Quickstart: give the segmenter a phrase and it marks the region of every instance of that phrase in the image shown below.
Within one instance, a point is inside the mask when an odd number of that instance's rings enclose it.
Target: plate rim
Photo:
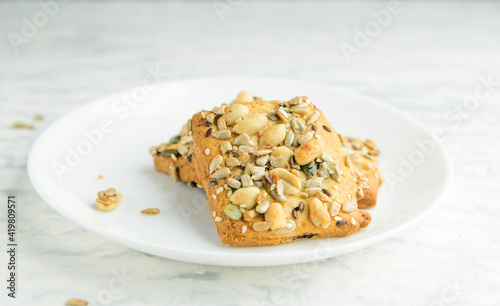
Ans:
[[[356,241],[343,246],[336,246],[335,254],[324,258],[310,258],[315,249],[296,251],[289,253],[269,252],[264,255],[268,261],[263,264],[243,264],[247,258],[253,261],[262,257],[262,253],[255,254],[251,253],[237,254],[242,260],[238,264],[227,261],[223,266],[221,262],[225,259],[234,258],[234,253],[228,253],[223,255],[219,252],[213,251],[202,251],[196,255],[201,258],[204,254],[213,256],[217,254],[218,260],[190,260],[194,254],[186,249],[167,245],[162,245],[159,249],[169,252],[172,256],[159,255],[153,251],[144,251],[145,247],[149,250],[158,249],[158,244],[140,240],[140,238],[131,237],[124,234],[105,230],[86,220],[73,217],[58,205],[52,205],[52,199],[43,189],[34,176],[35,160],[34,156],[46,137],[63,121],[74,114],[128,91],[122,90],[89,101],[61,116],[44,128],[31,147],[27,161],[27,168],[28,176],[33,187],[43,200],[53,209],[71,221],[91,232],[99,235],[115,243],[120,244],[137,251],[179,261],[217,266],[250,267],[276,266],[315,261],[338,256],[365,248],[387,239],[417,223],[438,207],[451,187],[454,172],[452,162],[443,143],[435,142],[437,148],[445,162],[443,166],[445,180],[438,194],[430,204],[416,217],[407,222],[394,227],[372,237],[367,237],[361,241]],[[217,76],[213,77],[186,77],[173,79],[159,84],[158,88],[180,83],[206,81],[221,81],[270,82],[297,83],[306,86],[312,86],[361,99],[374,104],[379,107],[395,113],[407,120],[431,137],[431,129],[409,114],[397,108],[378,99],[360,93],[324,83],[316,83],[299,79],[272,77],[234,76]],[[293,260],[298,257],[304,260]],[[135,245],[143,247],[142,249],[134,246]]]

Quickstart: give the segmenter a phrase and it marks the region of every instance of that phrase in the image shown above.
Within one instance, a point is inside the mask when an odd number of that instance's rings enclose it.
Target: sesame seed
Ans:
[[[332,131],[333,130],[329,127],[325,125],[323,125],[323,127],[327,132],[331,133]]]
[[[357,222],[356,221],[354,217],[351,217],[351,223],[352,225],[356,225]]]
[[[298,217],[298,215],[296,210],[293,210],[292,213],[293,216],[296,220]]]
[[[214,180],[210,180],[212,181],[209,181],[208,186],[210,187],[214,187],[218,185],[218,181]]]
[[[216,195],[212,195],[212,198],[215,199],[216,199]]]
[[[331,197],[333,195],[330,191],[326,189],[322,189],[323,193],[324,193],[329,197]]]
[[[247,226],[243,226],[242,229],[242,233],[245,233],[247,230]]]
[[[216,193],[219,194],[223,192],[224,190],[224,188],[223,187],[219,187]]]
[[[222,219],[223,218],[217,217],[215,218],[215,222],[220,222]]]
[[[333,218],[337,221],[341,221],[344,219],[340,218],[342,217],[336,216]]]
[[[209,128],[206,132],[205,137],[209,137],[212,133],[213,132],[213,128]]]
[[[210,149],[208,148],[206,148],[204,152],[205,152],[206,155],[209,155],[210,153]]]

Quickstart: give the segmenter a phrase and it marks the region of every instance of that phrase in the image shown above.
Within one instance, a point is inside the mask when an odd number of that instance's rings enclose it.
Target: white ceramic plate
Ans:
[[[85,105],[68,114],[47,128],[34,145],[29,156],[28,169],[31,181],[38,193],[58,212],[89,230],[115,242],[143,252],[177,260],[204,264],[230,266],[266,266],[299,263],[332,257],[354,251],[384,240],[421,219],[437,205],[449,186],[452,175],[451,164],[441,145],[431,142],[431,153],[416,146],[416,141],[431,140],[430,131],[406,114],[370,98],[331,87],[289,80],[253,78],[208,78],[179,80],[163,84],[155,89],[142,91],[138,89],[103,98]],[[377,208],[367,210],[374,216],[369,227],[348,237],[301,241],[273,247],[232,248],[221,244],[204,198],[203,190],[187,188],[186,184],[173,182],[168,176],[154,171],[148,148],[166,141],[180,130],[181,125],[194,113],[232,100],[240,90],[247,90],[266,99],[288,99],[298,95],[307,95],[322,109],[338,132],[360,138],[374,139],[381,150],[380,163],[384,175],[392,174],[381,189]],[[113,212],[100,212],[95,206],[96,192],[113,186],[125,196],[121,205]],[[140,215],[141,210],[154,207],[161,208],[161,215]],[[126,95],[133,95],[132,103],[126,104]]]

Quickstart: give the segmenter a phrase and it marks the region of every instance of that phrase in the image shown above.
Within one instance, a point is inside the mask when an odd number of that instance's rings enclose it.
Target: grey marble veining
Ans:
[[[446,118],[466,97],[474,93],[481,77],[500,81],[500,2],[489,1],[402,2],[403,11],[392,16],[391,22],[348,62],[339,48],[342,42],[352,43],[356,27],[363,28],[374,18],[369,14],[387,8],[387,2],[256,2],[245,0],[233,3],[221,20],[212,2],[150,2],[68,2],[16,52],[9,41],[8,33],[21,33],[24,17],[29,19],[41,9],[37,2],[4,1],[0,3],[0,190],[2,200],[13,193],[19,201],[19,278],[17,303],[8,300],[2,288],[0,305],[63,305],[68,297],[78,297],[91,301],[91,305],[330,305],[335,304],[359,305],[500,305],[500,239],[498,189],[500,185],[500,85],[493,86],[493,93],[457,123]],[[77,226],[50,208],[33,190],[26,172],[26,159],[31,145],[49,123],[89,100],[138,85],[146,68],[159,66],[168,80],[182,77],[240,75],[286,77],[339,86],[378,98],[411,114],[432,129],[442,129],[448,135],[445,145],[453,161],[455,173],[452,188],[440,207],[424,220],[392,238],[363,250],[312,264],[262,268],[231,268],[196,265],[150,256],[110,242]],[[32,122],[34,114],[42,114],[46,120],[36,123],[36,130],[15,130],[10,127],[13,121]],[[2,280],[6,274],[7,255],[2,250],[0,257]],[[4,229],[6,218],[3,208],[0,217],[2,246],[6,240]],[[110,294],[110,282],[122,284]]]

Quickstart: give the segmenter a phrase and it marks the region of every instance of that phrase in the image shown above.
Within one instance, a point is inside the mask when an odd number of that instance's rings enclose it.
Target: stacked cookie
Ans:
[[[196,113],[182,129],[180,134],[172,138],[169,142],[150,149],[156,170],[167,174],[176,181],[187,182],[190,186],[203,188],[219,235],[223,244],[234,246],[259,246],[280,244],[302,239],[345,236],[368,226],[371,220],[371,215],[362,209],[375,206],[380,180],[378,165],[378,152],[373,141],[363,141],[338,135],[322,112],[306,97],[296,97],[288,101],[262,101],[243,91],[230,105],[224,105]]]

